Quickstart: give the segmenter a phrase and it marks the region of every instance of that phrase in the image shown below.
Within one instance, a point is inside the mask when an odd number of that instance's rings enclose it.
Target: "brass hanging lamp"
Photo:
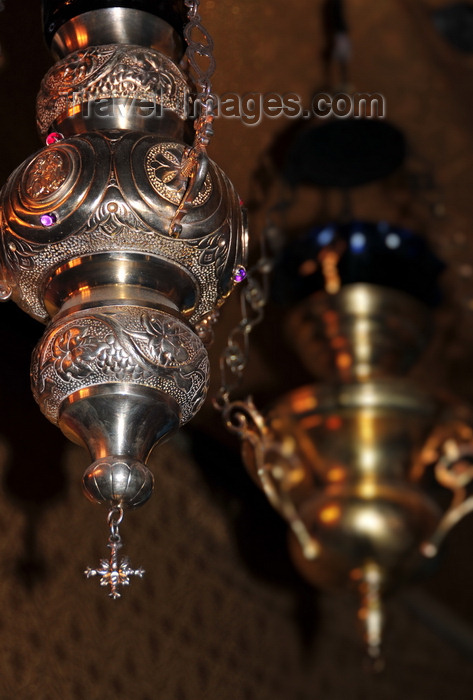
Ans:
[[[408,575],[424,556],[433,557],[448,530],[473,508],[473,499],[468,488],[472,477],[473,431],[462,406],[445,403],[443,398],[410,378],[409,370],[419,361],[433,333],[430,305],[439,299],[436,278],[442,267],[420,237],[407,230],[374,223],[353,222],[313,228],[307,236],[288,245],[276,265],[274,280],[276,296],[287,303],[286,334],[298,357],[317,383],[301,386],[276,400],[263,414],[250,399],[232,400],[230,382],[224,383],[217,402],[228,428],[241,438],[244,465],[291,527],[290,550],[297,569],[312,585],[331,589],[350,584],[360,595],[359,617],[363,622],[368,653],[374,661],[380,657],[383,625],[382,595],[397,581]],[[446,512],[423,485],[423,476],[431,469],[440,484],[454,493]],[[239,375],[237,334],[232,333],[221,363],[232,375]],[[255,298],[254,310],[262,305],[250,286],[261,288],[250,272],[248,302]],[[248,313],[239,328],[252,327]]]

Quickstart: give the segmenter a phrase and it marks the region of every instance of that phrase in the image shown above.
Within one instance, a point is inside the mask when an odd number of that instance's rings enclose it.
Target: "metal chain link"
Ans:
[[[184,36],[187,43],[186,57],[200,92],[195,102],[198,112],[194,122],[194,140],[193,145],[185,149],[180,169],[180,177],[188,182],[182,198],[170,223],[169,232],[171,236],[179,236],[182,230],[181,221],[189,204],[205,180],[208,168],[208,159],[206,150],[213,132],[214,108],[214,99],[211,93],[211,79],[215,70],[216,63],[213,54],[213,41],[207,30],[201,25],[198,9],[200,4],[199,0],[185,0],[185,5],[188,9],[188,22],[184,28]],[[198,56],[205,57],[208,61],[207,69],[203,70],[197,61]],[[198,32],[203,37],[203,41],[196,41],[193,37],[193,32]]]
[[[110,509],[107,519],[109,525],[110,531],[109,543],[113,542],[117,543],[121,542],[121,539],[119,531],[119,526],[123,519],[124,514],[122,506],[115,506]]]
[[[286,519],[298,540],[305,557],[310,560],[315,559],[319,554],[319,546],[301,519],[291,494],[289,474],[292,467],[286,455],[281,455],[281,459],[275,463],[267,457],[270,452],[279,453],[281,448],[274,439],[263,415],[257,408],[250,396],[241,401],[233,399],[232,394],[241,384],[249,358],[249,343],[251,331],[263,320],[264,311],[269,295],[269,282],[273,264],[267,253],[267,245],[277,228],[269,216],[261,237],[261,250],[260,257],[255,266],[249,271],[240,294],[241,312],[241,319],[228,336],[227,344],[220,357],[221,386],[213,401],[214,407],[220,411],[227,429],[238,436],[241,441],[251,447],[255,459],[256,477],[273,507]]]
[[[200,0],[185,0],[185,4],[188,9],[188,22],[184,28],[184,36],[187,43],[186,56],[200,91],[198,98],[199,112],[195,122],[195,136],[193,151],[197,153],[207,148],[210,138],[213,134],[214,102],[211,92],[211,80],[215,71],[216,63],[213,53],[214,43],[209,33],[201,23],[201,18],[198,11]],[[209,62],[205,71],[199,64],[197,56],[204,57]],[[203,41],[196,41],[193,37],[197,31],[202,37]]]
[[[244,373],[248,363],[250,347],[249,338],[254,328],[262,321],[269,294],[269,279],[273,264],[267,254],[266,231],[275,226],[269,219],[261,237],[261,251],[259,260],[248,272],[241,289],[240,296],[241,319],[228,335],[227,344],[220,357],[221,386],[213,401],[215,409],[222,411],[231,403],[231,394],[241,385]]]

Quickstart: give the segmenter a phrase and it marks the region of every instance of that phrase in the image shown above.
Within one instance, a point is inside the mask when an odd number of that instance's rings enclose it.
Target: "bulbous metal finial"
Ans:
[[[88,467],[83,476],[83,485],[86,496],[93,502],[101,504],[107,502],[111,505],[133,508],[143,505],[150,497],[152,493],[154,480],[151,471],[142,463],[126,456],[108,456],[97,460]]]

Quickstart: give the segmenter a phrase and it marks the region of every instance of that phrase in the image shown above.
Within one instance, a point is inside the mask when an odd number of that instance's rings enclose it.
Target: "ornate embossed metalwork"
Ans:
[[[214,336],[213,327],[218,321],[219,317],[219,313],[216,309],[204,316],[200,322],[195,325],[195,330],[198,335],[202,341],[205,345],[209,345],[213,342]]]
[[[97,238],[104,236],[111,237],[118,235],[126,236],[130,238],[134,235],[142,233],[150,235],[153,233],[147,228],[131,210],[129,206],[123,201],[118,193],[117,199],[108,199],[103,202],[92,215],[87,223],[88,232],[96,235]]]
[[[59,319],[50,326],[34,353],[32,363],[32,386],[34,395],[45,415],[53,422],[57,422],[62,402],[68,396],[87,387],[113,383],[130,383],[157,389],[173,397],[181,408],[181,423],[187,422],[197,411],[205,399],[209,376],[209,366],[207,354],[201,340],[182,321],[164,312],[130,306],[124,307],[112,306],[93,310],[88,309]]]
[[[151,147],[146,156],[145,166],[148,178],[155,191],[164,199],[176,205],[180,204],[186,192],[187,184],[187,178],[181,173],[186,165],[186,160],[183,156],[184,146],[175,142],[162,142]],[[188,204],[193,207],[205,204],[211,195],[212,187],[210,176],[207,174],[202,188]]]
[[[20,239],[9,240],[8,242],[2,237],[2,242],[4,249],[4,257],[5,261],[10,268],[16,269],[26,273],[32,271],[34,267],[34,258],[43,250],[43,246],[35,245],[26,242]]]
[[[107,99],[122,98],[138,101],[148,101],[160,109],[170,110],[183,120],[188,118],[189,85],[186,78],[173,61],[154,49],[134,46],[113,45],[92,47],[72,53],[53,66],[43,79],[37,101],[37,122],[40,133],[45,136],[52,124],[71,110],[89,102]]]
[[[226,226],[216,233],[207,237],[203,240],[191,243],[197,250],[201,251],[199,257],[199,264],[203,266],[214,265],[218,276],[223,271],[227,256],[230,240],[230,226]]]
[[[192,325],[221,304],[234,286],[232,275],[234,268],[243,263],[246,252],[241,210],[236,193],[223,173],[211,162],[203,186],[191,203],[192,217],[188,223],[182,219],[182,235],[176,239],[168,234],[175,209],[165,192],[173,190],[164,171],[154,171],[154,182],[150,182],[143,160],[153,153],[182,153],[183,144],[131,132],[119,136],[99,133],[82,135],[49,146],[15,172],[4,189],[2,197],[5,215],[2,225],[2,237],[7,268],[7,281],[14,279],[14,299],[26,311],[43,322],[50,317],[44,306],[44,290],[55,270],[72,258],[125,250],[153,256],[175,265],[180,275],[184,269],[195,286],[196,305],[188,317]],[[40,214],[49,211],[52,199],[34,201],[25,194],[19,197],[20,185],[34,162],[44,154],[49,157],[49,153],[62,155],[72,163],[67,190],[59,188],[53,201],[58,223],[49,230],[47,239],[40,223]],[[101,160],[102,167],[93,170],[79,167],[82,161],[87,162],[92,155]],[[159,176],[161,185],[155,185]]]
[[[68,164],[63,154],[54,149],[49,151],[44,152],[35,158],[27,170],[24,177],[25,183],[25,191],[32,199],[37,200],[45,199],[58,190],[64,183],[69,173]]]
[[[121,542],[118,530],[124,508],[141,506],[152,493],[153,477],[145,465],[152,448],[196,414],[206,396],[210,363],[202,341],[209,343],[219,307],[235,286],[234,271],[246,263],[246,232],[238,196],[223,172],[204,153],[212,128],[212,103],[209,80],[202,82],[202,107],[194,123],[195,144],[188,144],[189,63],[181,59],[180,40],[166,21],[135,9],[111,7],[86,11],[61,25],[52,44],[63,58],[44,77],[37,101],[37,124],[48,145],[15,170],[0,194],[0,300],[10,297],[35,319],[50,323],[33,354],[31,372],[33,392],[44,414],[72,440],[88,449],[92,462],[82,479],[86,495],[96,503],[109,502],[110,558],[84,572],[109,587],[112,599],[120,596],[119,588],[144,572],[117,558]],[[202,31],[194,0],[189,11],[190,26]],[[201,52],[198,41],[190,40],[190,62]]]

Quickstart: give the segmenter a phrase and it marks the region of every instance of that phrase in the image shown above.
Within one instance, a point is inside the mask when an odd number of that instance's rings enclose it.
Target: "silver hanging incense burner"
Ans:
[[[205,347],[222,303],[241,277],[246,254],[246,230],[238,196],[223,172],[207,157],[205,148],[211,131],[211,106],[203,100],[204,110],[195,122],[194,144],[187,143],[190,78],[182,69],[182,43],[176,31],[162,18],[144,10],[125,7],[102,7],[68,18],[52,34],[51,50],[59,59],[43,80],[37,102],[37,126],[47,145],[15,170],[1,193],[1,298],[11,298],[27,313],[48,325],[32,356],[32,391],[43,413],[73,441],[87,447],[93,461],[83,477],[86,495],[95,502],[108,504],[112,563],[87,571],[87,576],[101,574],[102,585],[110,585],[112,598],[119,597],[118,584],[128,583],[126,572],[143,574],[117,562],[117,549],[121,544],[118,526],[125,508],[142,505],[151,495],[154,478],[145,463],[153,447],[193,417],[205,399],[209,377],[209,363]],[[198,23],[197,2],[188,2],[190,22]]]

